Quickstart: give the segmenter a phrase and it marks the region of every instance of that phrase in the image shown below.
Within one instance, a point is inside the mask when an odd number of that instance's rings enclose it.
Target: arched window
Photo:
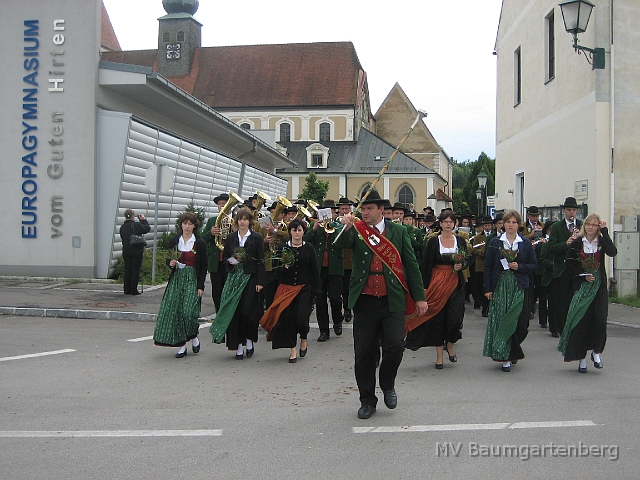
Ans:
[[[242,126],[240,127],[246,130],[250,130],[251,129],[251,125],[248,123],[243,123],[239,126]]]
[[[180,42],[184,42],[185,38],[185,33],[183,31],[179,31],[177,34],[177,41]]]
[[[162,38],[163,43],[167,43],[170,42],[170,33],[168,32],[164,32]]]
[[[400,189],[398,193],[398,201],[406,206],[410,204],[410,203],[414,203],[414,196],[413,192],[409,186],[405,185],[400,188]]]
[[[329,123],[325,122],[319,125],[319,141],[325,141],[327,142],[331,140],[331,127]]]
[[[362,199],[365,194],[369,189],[371,185],[371,183],[370,182],[366,182],[359,190],[357,199]],[[373,190],[377,192],[378,190],[374,186]]]
[[[288,123],[281,123],[279,127],[280,132],[279,136],[280,142],[290,142],[291,140],[291,125]]]

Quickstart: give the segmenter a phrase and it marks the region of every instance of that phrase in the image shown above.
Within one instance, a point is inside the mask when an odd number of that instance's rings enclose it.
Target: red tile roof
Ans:
[[[101,30],[101,45],[102,47],[112,51],[122,51],[118,40],[112,25],[107,11],[103,2],[102,5]]]
[[[436,200],[438,201],[453,202],[453,199],[446,194],[442,189],[438,188],[436,192]]]
[[[327,42],[321,43],[203,47],[196,51],[191,72],[188,76],[169,78],[169,80],[212,107],[219,109],[234,109],[247,108],[356,105],[360,95],[360,90],[366,88],[362,79],[364,74],[352,42]],[[156,50],[109,52],[102,55],[103,60],[114,62],[150,66],[157,71]]]

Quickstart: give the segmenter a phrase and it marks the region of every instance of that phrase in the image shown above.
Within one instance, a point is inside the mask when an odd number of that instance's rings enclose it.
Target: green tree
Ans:
[[[202,207],[197,207],[192,199],[185,207],[183,213],[190,212],[195,214],[198,219],[201,228],[204,227],[205,221],[205,215],[207,210],[208,204]],[[180,220],[181,216],[179,216],[175,222],[174,231],[177,232],[180,224]]]
[[[305,179],[305,185],[302,191],[298,196],[299,199],[306,200],[311,200],[317,202],[318,204],[322,204],[329,188],[329,182],[325,181],[319,180],[315,172],[311,172]]]
[[[490,158],[485,152],[481,152],[476,161],[459,162],[455,162],[453,174],[453,184],[452,197],[454,201],[454,211],[459,212],[467,210],[473,214],[477,214],[479,205],[476,192],[479,187],[477,176],[482,169],[488,176],[485,192],[484,204],[486,207],[486,196],[494,195],[495,191],[495,159]]]

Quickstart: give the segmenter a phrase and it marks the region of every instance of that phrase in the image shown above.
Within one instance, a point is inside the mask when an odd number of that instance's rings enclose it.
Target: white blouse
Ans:
[[[452,254],[457,252],[457,242],[454,236],[454,247],[450,248],[444,247],[441,241],[441,237],[439,236],[438,235],[439,247],[439,252],[441,255],[446,254]]]
[[[196,239],[195,235],[192,234],[192,235],[186,243],[185,244],[182,234],[179,238],[178,246],[177,247],[179,251],[185,252],[193,250],[193,249]]]
[[[596,237],[592,243],[588,240],[585,235],[582,239],[583,245],[583,249],[584,253],[591,254],[595,254],[598,250],[598,237]]]
[[[503,233],[500,237],[500,239],[503,243],[504,248],[508,250],[518,251],[518,244],[522,242],[522,238],[518,235],[516,235],[516,237],[512,245],[509,241],[506,233]]]

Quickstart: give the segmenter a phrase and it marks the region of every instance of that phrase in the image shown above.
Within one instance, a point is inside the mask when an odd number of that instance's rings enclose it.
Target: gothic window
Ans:
[[[400,189],[398,193],[398,201],[406,206],[410,204],[410,203],[414,203],[414,195],[412,189],[407,185],[403,185]]]
[[[170,33],[168,32],[164,32],[162,38],[163,43],[167,43],[170,42]]]
[[[331,141],[331,127],[329,123],[325,122],[320,124],[319,129],[319,141],[323,142],[324,141],[326,142]]]
[[[185,38],[185,33],[183,31],[179,31],[177,34],[177,41],[180,42],[184,42]]]
[[[372,183],[368,182],[361,187],[358,193],[358,198],[361,199],[362,199],[365,194],[369,189]],[[379,191],[374,187],[373,190],[375,191]]]
[[[291,125],[288,123],[281,123],[279,127],[280,131],[279,140],[281,142],[287,142],[291,141]]]

